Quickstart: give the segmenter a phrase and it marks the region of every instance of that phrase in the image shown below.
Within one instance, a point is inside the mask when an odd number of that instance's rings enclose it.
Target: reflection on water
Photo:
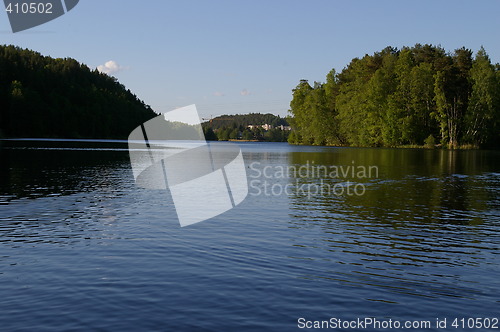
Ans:
[[[430,319],[463,316],[498,317],[499,271],[500,175],[499,152],[299,147],[278,143],[241,143],[248,169],[249,180],[257,181],[247,200],[240,206],[214,219],[183,229],[179,227],[169,192],[140,189],[135,187],[125,144],[120,142],[76,142],[6,142],[0,152],[0,320],[6,329],[121,330],[293,330],[299,317],[320,320],[336,317],[347,319],[367,316],[398,319]],[[366,178],[306,177],[292,173],[290,177],[267,177],[257,172],[267,168],[313,165],[320,166],[377,166],[379,176]],[[303,194],[255,195],[255,190],[262,189],[265,180],[271,185],[296,187],[305,184],[335,184],[345,181],[362,184],[366,190],[363,195]]]
[[[112,191],[125,183],[119,179],[123,178],[123,173],[129,171],[126,165],[128,158],[126,145],[118,143],[110,143],[106,146],[102,146],[103,143],[88,143],[90,147],[78,142],[45,142],[41,141],[35,142],[16,141],[14,142],[4,142],[4,145],[14,145],[0,150],[1,165],[0,174],[0,194],[4,196],[0,202],[16,198],[31,198],[72,194],[99,188],[107,188]]]
[[[328,153],[324,151],[313,153],[290,153],[289,163],[293,165],[303,165],[313,160],[316,165],[348,165],[355,161],[359,165],[377,165],[380,169],[380,178],[370,179],[348,178],[347,180],[363,182],[366,188],[365,195],[315,195],[311,197],[296,195],[289,196],[292,213],[290,222],[294,228],[309,230],[293,244],[300,249],[294,258],[311,266],[311,272],[303,277],[314,279],[326,279],[370,289],[374,287],[386,290],[387,294],[377,298],[372,295],[368,295],[372,300],[395,302],[391,292],[438,299],[444,296],[475,299],[491,294],[491,286],[498,283],[493,275],[470,272],[463,274],[462,269],[472,270],[487,266],[497,272],[500,237],[498,231],[499,221],[499,200],[500,174],[496,173],[498,153],[479,151],[433,151],[378,149],[334,149]],[[335,183],[336,179],[324,178],[323,181]],[[485,288],[477,287],[479,283],[489,285]],[[311,182],[310,178],[303,179],[299,178],[303,182]]]

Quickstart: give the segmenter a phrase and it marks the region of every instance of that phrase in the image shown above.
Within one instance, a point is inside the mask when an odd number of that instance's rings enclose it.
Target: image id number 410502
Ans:
[[[499,323],[499,319],[495,317],[496,318],[482,318],[478,317],[474,318],[455,318],[452,322],[451,326],[454,328],[467,329],[482,329],[480,328],[489,329],[500,329]]]
[[[53,4],[49,2],[45,3],[35,2],[14,3],[10,2],[6,7],[6,11],[10,14],[52,14]]]

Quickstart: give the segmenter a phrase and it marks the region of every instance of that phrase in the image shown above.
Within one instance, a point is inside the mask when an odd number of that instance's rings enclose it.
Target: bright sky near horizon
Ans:
[[[26,31],[12,34],[6,12],[0,14],[0,43],[28,48],[53,57],[71,57],[92,67],[106,70],[157,112],[163,112],[195,103],[201,116],[255,112],[287,115],[292,91],[301,79],[324,81],[327,73],[333,68],[340,72],[353,58],[379,51],[389,45],[399,48],[418,43],[440,45],[449,51],[464,46],[475,52],[483,45],[494,63],[500,62],[500,41],[498,35],[500,28],[500,0],[470,1],[444,0],[403,1],[373,0],[356,1],[346,0],[280,1],[276,0],[256,1],[220,0],[178,1],[153,0],[139,1],[113,0],[82,0],[74,9],[58,19]]]

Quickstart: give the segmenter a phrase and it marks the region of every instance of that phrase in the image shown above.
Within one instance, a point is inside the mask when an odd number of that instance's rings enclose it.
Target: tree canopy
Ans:
[[[91,69],[71,58],[55,59],[33,51],[13,46],[0,46],[0,137],[81,138],[114,138],[125,139],[134,128],[157,115],[152,109],[121,84],[115,78]]]
[[[427,145],[434,140],[444,146],[453,148],[463,145],[500,147],[500,64],[493,65],[483,47],[474,56],[472,51],[464,47],[449,53],[439,46],[417,44],[413,47],[404,47],[400,50],[390,46],[377,53],[354,59],[339,74],[333,70],[328,74],[324,83],[316,82],[311,86],[307,80],[301,80],[293,92],[293,98],[290,104],[291,124],[294,130],[289,138],[289,142],[296,144],[365,146],[378,146]]]

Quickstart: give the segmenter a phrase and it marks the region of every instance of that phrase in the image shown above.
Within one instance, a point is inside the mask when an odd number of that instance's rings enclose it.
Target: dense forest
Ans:
[[[146,105],[114,78],[91,69],[73,59],[53,59],[33,51],[12,46],[0,46],[0,137],[99,138],[113,138],[126,139],[134,128],[157,115]]]
[[[493,65],[485,50],[481,48],[474,57],[472,50],[461,48],[449,53],[439,46],[417,44],[413,47],[405,47],[399,50],[390,46],[374,54],[355,59],[338,74],[333,70],[327,75],[325,83],[314,82],[312,86],[303,79],[293,91],[293,98],[290,105],[291,123],[294,130],[289,138],[289,143],[300,144],[352,146],[382,146],[389,147],[409,145],[425,145],[432,147],[439,145],[450,148],[465,147],[500,147],[500,64]]]
[[[249,114],[225,115],[216,117],[207,121],[202,124],[204,130],[205,136],[207,140],[251,140],[264,141],[287,142],[290,131],[281,129],[280,126],[289,126],[287,119],[271,114],[251,113]],[[263,128],[263,125],[269,125],[271,128]],[[248,126],[254,126],[251,128]]]

